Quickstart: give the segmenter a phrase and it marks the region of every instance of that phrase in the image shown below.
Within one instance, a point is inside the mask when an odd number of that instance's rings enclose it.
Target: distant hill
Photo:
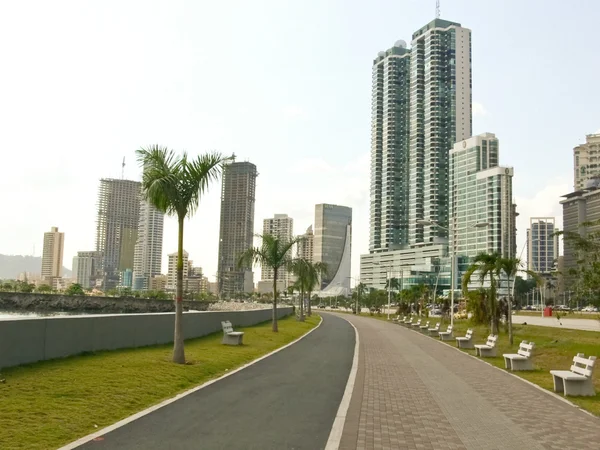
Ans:
[[[14,255],[4,255],[0,254],[0,279],[16,279],[20,273],[25,272],[35,273],[39,274],[41,271],[41,257]],[[63,277],[71,277],[71,271],[63,267]]]

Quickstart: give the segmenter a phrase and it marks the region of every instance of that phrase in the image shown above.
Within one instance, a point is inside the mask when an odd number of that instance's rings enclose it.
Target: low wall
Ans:
[[[174,302],[170,300],[157,300],[128,297],[72,296],[57,294],[21,293],[7,292],[0,292],[0,310],[47,311],[82,312],[111,314],[116,313],[135,313],[174,312]],[[192,309],[202,311],[208,308],[208,302],[183,301],[184,310]]]
[[[173,342],[174,313],[158,313],[156,314],[100,315],[0,320],[0,368],[14,366],[38,361],[64,357],[86,352],[148,346]],[[183,314],[185,339],[195,338],[213,333],[221,330],[221,321],[230,320],[235,328],[253,325],[270,320],[272,316],[272,309],[240,311],[191,312]],[[292,307],[279,307],[278,317],[283,317],[292,313]]]

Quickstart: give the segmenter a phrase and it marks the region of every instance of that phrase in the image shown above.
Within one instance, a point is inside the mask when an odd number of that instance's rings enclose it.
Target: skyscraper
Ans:
[[[410,53],[404,41],[398,41],[393,47],[385,52],[380,52],[373,63],[372,74],[372,109],[370,211],[370,240],[369,251],[376,252],[402,248],[408,244],[409,178],[410,74]]]
[[[58,231],[58,227],[51,227],[50,231],[44,233],[43,249],[42,258],[41,276],[43,280],[62,277],[63,252],[64,248],[64,233]]]
[[[455,143],[471,136],[472,132],[471,103],[471,32],[458,23],[435,19],[414,33],[412,37],[410,94],[410,175],[409,240],[410,244],[439,242],[436,237],[447,238],[447,232],[443,227],[448,227],[449,151]],[[419,224],[419,220],[436,221],[441,227],[425,227]]]
[[[251,266],[238,267],[239,256],[247,249],[253,245],[254,231],[254,217],[256,178],[258,174],[256,166],[249,162],[234,162],[224,166],[223,172],[221,196],[220,231],[218,262],[218,273],[219,291],[222,296],[230,298],[245,292],[253,292],[253,274]]]
[[[137,240],[134,251],[133,276],[133,289],[138,290],[145,290],[149,288],[150,280],[153,276],[161,274],[163,236],[164,214],[146,201],[142,199],[140,202],[140,210]]]
[[[102,279],[102,266],[103,258],[101,252],[93,251],[79,251],[73,259],[73,276],[78,284],[85,288],[95,287],[97,279]]]
[[[472,130],[471,107],[471,32],[458,23],[436,19],[414,33],[410,50],[403,41],[399,41],[389,50],[379,53],[373,64],[370,207],[370,253],[390,251],[420,244],[445,243],[448,236],[443,227],[448,227],[449,153],[455,143],[471,136]],[[424,220],[437,222],[441,227],[425,227],[417,222]]]
[[[311,224],[307,229],[304,235],[302,234],[303,240],[299,242],[298,247],[298,257],[306,260],[310,262],[314,262],[314,239],[313,228]]]
[[[119,179],[101,179],[98,198],[98,209],[96,243],[96,251],[103,252],[103,269],[104,280],[103,285],[104,289],[113,289],[120,283],[120,272],[129,269],[133,269],[134,251],[138,232],[140,208],[140,189],[141,183],[135,181]]]
[[[177,287],[177,268],[178,254],[179,253],[175,252],[168,255],[168,267],[166,289],[169,290],[175,291]],[[183,264],[183,273],[184,287],[185,285],[185,281],[188,277],[189,273],[189,255],[187,251],[183,250],[183,256],[182,254]]]
[[[482,252],[489,253],[497,252],[504,257],[515,257],[515,239],[514,218],[515,208],[512,201],[512,186],[513,168],[499,166],[499,141],[493,133],[485,133],[467,139],[456,144],[450,154],[450,187],[449,191],[451,224],[450,245],[456,255],[473,258]],[[488,224],[484,227],[476,228],[476,224]]]
[[[530,217],[530,226],[527,231],[527,249],[528,269],[539,274],[549,274],[555,271],[559,251],[558,242],[558,236],[554,234],[557,231],[554,217]]]
[[[289,242],[293,239],[293,219],[286,214],[275,214],[273,218],[263,219],[263,234],[269,234],[276,237],[281,240]],[[274,275],[272,269],[268,267],[261,267],[261,281],[273,280]],[[290,280],[290,273],[284,270],[278,270],[278,279],[283,282],[284,287],[287,287]],[[291,258],[293,249],[290,249],[289,255]]]
[[[574,163],[574,187],[575,191],[584,190],[587,186],[589,181],[595,177],[600,177],[600,134],[592,134],[586,136],[586,143],[575,147],[573,151]]]
[[[329,204],[318,204],[315,208],[314,253],[314,261],[325,263],[327,268],[326,274],[322,275],[319,295],[325,296],[332,295],[348,295],[350,291],[352,222],[352,209],[348,207]]]

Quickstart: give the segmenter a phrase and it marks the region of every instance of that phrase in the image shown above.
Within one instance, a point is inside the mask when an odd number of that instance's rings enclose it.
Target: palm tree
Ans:
[[[232,159],[215,152],[202,155],[190,159],[185,151],[180,157],[166,147],[154,146],[137,150],[138,161],[143,170],[141,194],[143,198],[160,211],[170,216],[177,216],[178,224],[178,244],[177,283],[175,305],[175,316],[173,362],[181,364],[185,364],[185,353],[184,348],[182,308],[183,286],[183,248],[184,222],[187,217],[191,217],[197,209],[202,195],[208,188],[211,181],[217,180],[220,175],[223,164]]]
[[[248,248],[240,256],[238,262],[238,267],[249,266],[253,264],[259,264],[263,267],[267,267],[273,269],[273,304],[272,327],[272,332],[278,332],[277,313],[277,282],[280,269],[287,269],[291,265],[292,259],[290,255],[292,249],[296,244],[304,239],[301,235],[288,241],[269,234],[265,234],[256,236],[262,239],[261,246]]]
[[[466,293],[472,276],[475,272],[479,272],[479,278],[482,285],[488,276],[490,280],[490,285],[489,294],[491,317],[491,326],[492,334],[498,334],[498,328],[496,300],[497,287],[496,283],[502,269],[500,265],[501,258],[498,253],[486,254],[488,253],[481,253],[474,258],[473,263],[467,270],[463,276],[462,285],[463,292]]]
[[[510,345],[513,345],[512,313],[512,296],[517,272],[521,269],[522,262],[519,258],[513,257],[515,258],[500,258],[498,261],[498,265],[501,271],[505,273],[508,281],[508,304],[507,319],[509,339]],[[525,270],[526,273],[533,277],[538,285],[541,281],[540,277],[536,273],[529,270]],[[509,284],[512,278],[513,284]]]
[[[291,265],[291,270],[297,278],[295,285],[301,293],[300,314],[300,320],[304,321],[304,293],[308,293],[307,312],[308,317],[312,314],[311,307],[311,294],[316,284],[318,283],[321,276],[327,272],[326,263],[318,262],[313,263],[305,259],[299,258],[293,261]]]

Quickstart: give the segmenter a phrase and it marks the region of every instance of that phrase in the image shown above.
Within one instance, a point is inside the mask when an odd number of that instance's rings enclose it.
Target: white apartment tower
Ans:
[[[450,154],[450,187],[449,191],[450,205],[449,212],[452,219],[450,226],[450,245],[456,255],[472,258],[482,252],[491,253],[497,252],[503,257],[515,257],[515,232],[514,221],[515,207],[512,201],[512,188],[513,168],[499,166],[499,141],[493,133],[485,133],[467,139],[456,144]],[[486,226],[475,227],[486,223]]]
[[[298,257],[307,261],[312,262],[314,261],[314,239],[313,228],[311,224],[307,229],[304,235],[302,235],[303,240],[298,243]]]
[[[263,234],[269,234],[283,241],[290,242],[293,238],[293,219],[286,214],[275,214],[273,218],[263,219]],[[272,269],[268,267],[261,267],[261,281],[273,280],[274,275]],[[284,286],[287,287],[290,280],[290,273],[286,271],[278,271],[278,279],[284,282]],[[289,253],[290,257],[292,256],[293,248]]]
[[[96,286],[96,281],[102,279],[102,264],[103,256],[101,252],[93,251],[79,251],[73,259],[73,276],[78,284],[85,288],[92,288]]]
[[[166,290],[175,291],[177,286],[177,269],[178,253],[176,252],[168,255],[168,270],[167,277]],[[189,262],[189,256],[188,252],[184,250],[183,253],[183,278],[185,281],[188,277],[190,267]]]
[[[410,244],[431,244],[446,240],[448,234],[444,227],[448,228],[449,218],[448,204],[449,182],[449,151],[455,143],[470,137],[472,133],[471,58],[471,31],[458,23],[435,19],[414,33],[412,37],[410,87],[410,144],[409,239]],[[420,220],[434,221],[442,227],[426,227],[416,222]]]
[[[51,227],[50,231],[44,233],[41,275],[42,279],[54,278],[58,278],[62,276],[63,253],[64,247],[64,233],[58,231],[58,227]]]
[[[530,226],[527,231],[527,249],[528,269],[534,272],[542,274],[549,274],[554,271],[556,262],[559,255],[558,236],[554,234],[557,230],[554,217],[530,217]]]
[[[133,270],[133,290],[145,290],[149,289],[150,279],[154,276],[161,274],[163,238],[164,214],[145,200],[140,200],[140,210],[137,240],[134,251]]]
[[[574,163],[574,187],[575,191],[579,191],[588,187],[588,182],[593,178],[600,177],[600,134],[592,134],[586,136],[586,143],[575,147],[573,151]]]

